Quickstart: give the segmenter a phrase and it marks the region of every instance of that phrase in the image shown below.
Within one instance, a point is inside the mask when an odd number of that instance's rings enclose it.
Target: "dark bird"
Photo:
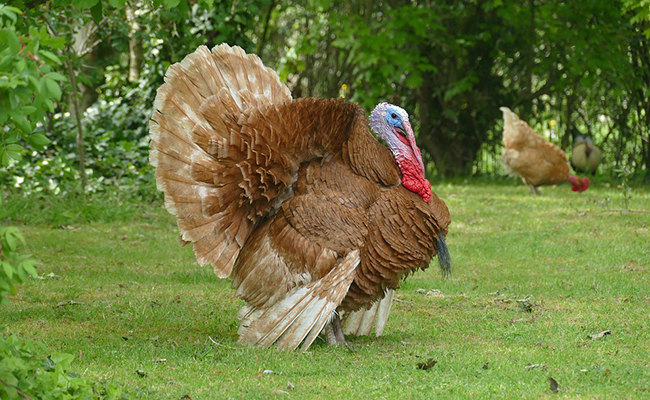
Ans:
[[[451,219],[446,204],[432,192],[406,111],[392,104],[380,103],[368,118],[361,106],[341,100],[311,98],[293,99],[274,71],[265,67],[257,56],[247,54],[240,48],[223,44],[211,49],[201,46],[181,62],[170,67],[155,100],[155,112],[150,124],[151,140],[150,162],[156,167],[157,187],[164,192],[166,208],[176,217],[183,242],[191,242],[199,264],[211,264],[219,277],[231,277],[236,294],[248,303],[240,311],[240,342],[267,347],[275,344],[282,349],[308,348],[325,327],[329,344],[345,343],[340,315],[347,319],[346,332],[358,334],[382,333],[389,312],[393,291],[409,273],[426,268],[438,252],[443,273],[448,273],[451,265],[445,239]],[[383,145],[371,135],[369,128],[387,145]]]
[[[571,165],[574,170],[594,175],[598,167],[602,160],[602,152],[593,142],[592,138],[590,136],[581,134],[574,126],[572,129],[573,147],[571,157]]]

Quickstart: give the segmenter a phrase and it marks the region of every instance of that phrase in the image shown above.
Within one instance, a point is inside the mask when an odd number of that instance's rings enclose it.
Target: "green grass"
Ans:
[[[53,350],[75,354],[74,370],[89,377],[107,379],[140,390],[155,399],[178,399],[187,394],[193,399],[237,398],[390,399],[413,398],[595,398],[650,398],[650,214],[620,211],[626,207],[622,189],[597,184],[584,194],[571,193],[567,186],[544,188],[542,196],[532,197],[522,185],[469,181],[434,186],[434,190],[448,203],[453,218],[448,243],[455,267],[452,279],[442,281],[436,267],[410,277],[399,291],[383,338],[351,337],[356,349],[330,348],[318,342],[306,353],[250,348],[236,344],[236,312],[241,305],[227,281],[216,278],[209,267],[198,267],[189,248],[179,248],[174,220],[161,209],[129,204],[84,209],[68,209],[72,222],[55,218],[65,204],[46,211],[51,219],[5,211],[4,220],[29,221],[20,226],[35,257],[43,262],[39,272],[45,278],[23,285],[10,306],[0,309],[4,333],[42,340]],[[650,190],[634,187],[626,205],[631,210],[650,210]],[[515,301],[531,295],[533,312],[522,311]],[[415,364],[433,358],[439,362],[428,371],[418,369]],[[549,389],[548,376],[559,382],[560,392],[554,395]],[[611,329],[611,335],[593,340],[588,335]],[[440,294],[420,294],[417,289],[440,289]],[[71,300],[82,304],[56,306]],[[147,377],[140,377],[135,370],[145,370]],[[27,211],[45,208],[30,205]]]

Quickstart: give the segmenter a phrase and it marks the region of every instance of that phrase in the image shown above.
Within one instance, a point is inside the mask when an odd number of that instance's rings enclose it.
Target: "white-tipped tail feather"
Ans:
[[[302,349],[306,351],[329,320],[345,296],[354,277],[354,273],[360,261],[359,250],[353,250],[345,258],[324,277],[305,286],[299,287],[290,292],[282,299],[259,315],[245,330],[241,335],[239,341],[243,343],[268,347],[274,343],[281,349],[296,349],[304,339]],[[254,315],[247,310],[242,313],[249,317]]]
[[[377,302],[369,309],[364,309],[353,312],[344,317],[344,326],[343,330],[346,335],[349,334],[361,336],[362,335],[370,335],[373,327],[375,327],[375,335],[378,337],[382,335],[387,322],[395,291],[393,290],[388,290],[384,298]]]

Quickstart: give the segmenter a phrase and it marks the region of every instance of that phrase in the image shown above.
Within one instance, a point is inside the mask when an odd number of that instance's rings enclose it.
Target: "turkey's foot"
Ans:
[[[352,344],[346,341],[342,328],[341,321],[338,313],[335,313],[333,318],[331,322],[325,326],[324,330],[325,334],[326,344],[335,346],[339,345],[343,345],[350,349],[352,348]]]

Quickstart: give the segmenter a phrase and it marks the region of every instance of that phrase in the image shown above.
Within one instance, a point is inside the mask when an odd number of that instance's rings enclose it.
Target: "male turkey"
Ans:
[[[256,55],[248,55],[240,48],[223,44],[211,49],[201,46],[181,62],[170,67],[156,97],[150,129],[152,135],[150,161],[155,166],[158,189],[164,191],[166,208],[176,216],[183,242],[191,242],[199,264],[212,264],[218,277],[231,277],[237,295],[248,303],[241,311],[240,342],[268,347],[274,344],[283,349],[308,348],[327,324],[328,344],[345,343],[338,313],[347,316],[346,333],[369,334],[376,322],[375,333],[380,336],[388,315],[393,290],[399,286],[401,278],[418,269],[425,269],[438,251],[444,273],[449,272],[450,262],[444,239],[451,220],[445,203],[432,192],[406,111],[386,103],[379,104],[368,119],[360,106],[341,100],[309,98],[293,100],[287,87],[282,84],[274,71],[265,67]],[[389,147],[382,146],[370,133],[368,125]]]

